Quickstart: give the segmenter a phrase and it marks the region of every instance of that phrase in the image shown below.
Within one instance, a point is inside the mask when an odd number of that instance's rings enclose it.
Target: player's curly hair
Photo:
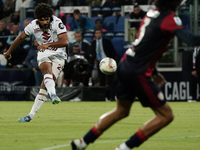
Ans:
[[[40,19],[44,17],[52,17],[53,13],[53,9],[52,11],[51,6],[45,3],[40,3],[35,7],[34,16],[36,19]]]
[[[179,6],[181,4],[182,0],[154,0],[154,2],[155,6],[161,9],[169,9],[173,11],[177,11],[176,10]]]

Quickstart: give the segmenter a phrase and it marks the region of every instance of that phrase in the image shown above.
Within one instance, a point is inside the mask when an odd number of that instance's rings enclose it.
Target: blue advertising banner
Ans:
[[[163,86],[162,90],[166,100],[169,101],[184,101],[191,100],[192,98],[189,91],[190,91],[189,82],[188,80],[184,79],[184,73],[181,71],[161,71],[161,75],[162,73],[167,81],[167,83]]]
[[[35,82],[33,72],[32,70],[24,69],[1,69],[0,72],[0,100],[25,100],[26,98],[26,92],[27,86],[31,86],[35,85]]]
[[[39,91],[39,87],[35,87],[36,89],[34,93],[29,89],[33,89],[34,82],[34,78],[31,70],[0,70],[0,101],[11,100],[33,100],[35,95]],[[169,101],[186,101],[192,98],[189,92],[189,81],[184,76],[184,71],[183,73],[180,67],[179,69],[175,70],[169,69],[165,69],[159,70],[161,74],[163,74],[167,81],[167,83],[163,86],[162,91],[166,100]],[[80,94],[82,95],[82,99],[80,100],[85,100],[90,98],[90,100],[95,99],[94,93],[98,92],[101,96],[102,94],[101,100],[105,95],[105,89],[97,89],[97,87],[89,87],[91,88],[83,87],[85,88],[81,90],[77,87],[69,88],[71,87],[67,87],[62,89],[57,90],[59,95],[59,96],[63,98],[63,100],[68,100],[75,96]],[[84,98],[86,95],[87,97],[88,98]],[[85,93],[90,93],[89,95]],[[30,98],[31,96],[32,94],[32,98]],[[87,92],[90,91],[92,92]]]
[[[31,86],[35,85],[35,81],[33,71],[29,69],[0,69],[0,81],[1,85],[15,85],[19,86],[20,85]]]

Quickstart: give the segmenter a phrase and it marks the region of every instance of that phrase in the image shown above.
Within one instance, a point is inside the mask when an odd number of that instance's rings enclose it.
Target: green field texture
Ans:
[[[4,102],[0,102],[0,150],[72,150],[69,146],[69,142],[74,139],[80,138],[97,122],[99,117],[106,112],[116,107],[116,102],[62,102],[58,105],[52,105],[51,102],[45,102],[31,122],[23,123],[17,122],[18,118],[22,117],[28,114],[34,102],[19,101],[15,102],[14,101],[8,102],[2,101]],[[169,104],[174,112],[175,118],[171,124],[152,137],[138,148],[134,149],[143,150],[200,150],[200,102],[193,103],[183,102],[170,102]],[[139,102],[135,102],[132,107],[130,116],[118,122],[101,135],[102,136],[93,143],[88,146],[87,150],[113,150],[120,144],[132,135],[148,120],[154,116],[153,112],[148,108],[143,108]]]

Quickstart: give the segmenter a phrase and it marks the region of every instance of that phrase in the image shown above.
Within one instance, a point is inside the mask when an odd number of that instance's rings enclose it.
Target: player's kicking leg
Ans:
[[[48,62],[44,62],[40,64],[40,70],[41,70],[44,77],[44,85],[47,90],[53,104],[58,104],[61,100],[57,97],[55,87],[55,81],[56,79],[54,75],[53,74],[52,67],[52,63]]]
[[[34,103],[30,112],[27,116],[21,118],[20,117],[18,121],[23,122],[27,122],[31,121],[40,108],[46,100],[47,98],[48,93],[49,93],[51,100],[53,104],[58,104],[61,100],[56,96],[55,87],[55,81],[53,80],[57,79],[52,75],[51,63],[48,62],[48,63],[45,62],[40,65],[40,68],[44,76],[43,82],[42,82],[40,90],[35,99]],[[46,85],[45,83],[46,81]]]
[[[117,100],[117,108],[116,108],[113,110],[104,114],[100,117],[99,122],[97,122],[95,126],[94,126],[87,132],[83,138],[74,140],[71,142],[71,146],[72,150],[84,150],[89,144],[94,142],[102,133],[116,122],[128,116],[132,103],[131,101],[126,101],[128,100],[121,101]]]

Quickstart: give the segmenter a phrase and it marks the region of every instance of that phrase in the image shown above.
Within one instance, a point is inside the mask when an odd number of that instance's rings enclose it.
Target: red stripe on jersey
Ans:
[[[138,75],[140,82],[144,90],[147,95],[153,106],[160,106],[160,104],[158,98],[155,94],[148,82],[145,75]]]
[[[125,52],[123,56],[121,59],[122,63],[126,58],[127,54]]]
[[[177,25],[177,24],[174,19],[176,17],[174,13],[171,14],[165,17],[165,20],[164,18],[161,24],[161,29],[164,33],[168,33],[169,34],[170,32],[170,35],[173,30],[184,28],[183,27],[182,25]]]
[[[42,36],[43,36],[42,39],[47,40],[49,39],[51,35],[48,33],[43,33]]]
[[[101,135],[103,133],[99,133],[101,132],[97,130],[95,126],[93,126],[91,130],[92,130],[92,131],[95,135],[97,137]]]
[[[140,128],[136,133],[137,136],[140,140],[142,142],[146,141],[148,138]]]
[[[57,35],[60,35],[68,32],[63,32],[61,33]]]

